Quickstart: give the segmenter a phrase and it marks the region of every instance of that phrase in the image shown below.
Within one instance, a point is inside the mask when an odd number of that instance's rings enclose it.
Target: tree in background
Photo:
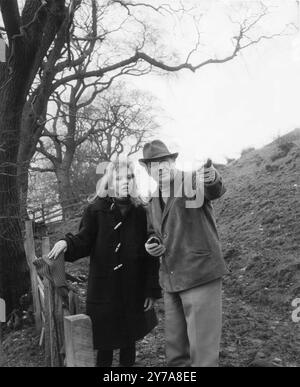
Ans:
[[[130,91],[121,85],[117,87],[106,95],[99,96],[95,102],[95,111],[97,115],[97,109],[103,114],[104,120],[99,121],[99,127],[103,128],[90,136],[86,142],[79,147],[76,153],[72,167],[72,184],[76,186],[80,193],[87,195],[95,191],[96,182],[99,177],[96,173],[96,168],[99,162],[111,160],[118,155],[124,153],[130,156],[136,154],[151,137],[156,133],[160,126],[157,121],[157,116],[161,116],[161,110],[157,106],[157,102],[150,94],[137,91]]]
[[[130,155],[138,152],[145,142],[153,133],[157,126],[155,115],[157,111],[154,100],[151,96],[141,92],[127,90],[124,84],[119,84],[105,92],[101,92],[97,97],[87,96],[82,100],[77,97],[83,95],[81,89],[84,85],[82,81],[78,81],[69,95],[57,95],[54,101],[56,105],[55,114],[51,114],[52,119],[48,122],[38,143],[36,156],[31,170],[38,172],[50,172],[56,175],[58,197],[62,207],[64,219],[72,215],[74,208],[82,195],[86,195],[95,190],[96,182],[96,167],[100,161],[109,161],[115,156],[125,152]],[[93,105],[89,104],[93,98]],[[42,162],[43,166],[38,166]],[[72,188],[76,186],[76,191]]]

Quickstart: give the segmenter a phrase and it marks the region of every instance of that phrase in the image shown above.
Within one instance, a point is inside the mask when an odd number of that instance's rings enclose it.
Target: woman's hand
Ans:
[[[146,243],[145,246],[145,248],[148,254],[152,255],[150,256],[158,257],[162,256],[166,250],[166,249],[163,245],[155,243],[150,244]]]
[[[153,298],[149,297],[145,299],[144,308],[144,310],[145,312],[150,310],[154,307],[155,301]]]
[[[66,252],[67,250],[67,242],[64,240],[60,240],[55,244],[53,248],[48,255],[48,259],[52,260],[50,259],[56,260],[60,254]]]

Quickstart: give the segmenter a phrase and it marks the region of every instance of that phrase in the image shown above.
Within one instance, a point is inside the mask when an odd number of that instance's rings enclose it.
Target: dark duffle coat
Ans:
[[[112,349],[121,348],[143,337],[153,329],[157,322],[150,318],[148,313],[144,314],[144,302],[146,297],[161,298],[161,292],[158,279],[159,262],[147,254],[144,247],[147,237],[147,227],[146,212],[143,206],[136,207],[131,204],[124,218],[117,205],[109,198],[99,198],[93,203],[88,205],[84,212],[80,225],[80,231],[75,235],[67,233],[64,238],[68,246],[64,260],[72,262],[83,257],[90,256],[90,265],[87,295],[87,313],[91,318],[93,326],[94,344],[95,349]]]

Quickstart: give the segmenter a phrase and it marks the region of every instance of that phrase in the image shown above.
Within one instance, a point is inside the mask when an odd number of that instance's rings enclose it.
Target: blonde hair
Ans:
[[[88,202],[93,203],[98,197],[103,198],[108,196],[111,191],[111,185],[113,178],[113,172],[119,173],[121,168],[125,168],[132,173],[133,177],[132,186],[130,192],[130,198],[132,203],[136,206],[145,204],[139,193],[136,180],[135,172],[135,168],[133,162],[127,157],[118,156],[115,160],[108,162],[103,176],[97,183],[96,192],[88,197]]]

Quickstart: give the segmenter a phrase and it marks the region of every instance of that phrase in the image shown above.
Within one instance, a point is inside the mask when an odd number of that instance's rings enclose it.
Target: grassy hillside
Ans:
[[[224,293],[224,316],[222,353],[224,364],[238,366],[264,364],[264,363],[289,366],[300,366],[300,325],[293,322],[291,317],[293,309],[290,303],[300,296],[300,129],[278,139],[262,149],[245,152],[241,158],[221,168],[227,187],[227,193],[215,205],[216,213],[226,261],[231,271],[225,280]]]
[[[239,159],[221,169],[227,186],[227,192],[221,200],[216,203],[216,211],[226,259],[233,274],[227,284],[235,293],[240,294],[247,300],[280,307],[290,307],[291,300],[296,297],[300,297],[300,259],[299,255],[300,247],[300,128],[276,140],[268,146],[258,150],[250,150]]]

